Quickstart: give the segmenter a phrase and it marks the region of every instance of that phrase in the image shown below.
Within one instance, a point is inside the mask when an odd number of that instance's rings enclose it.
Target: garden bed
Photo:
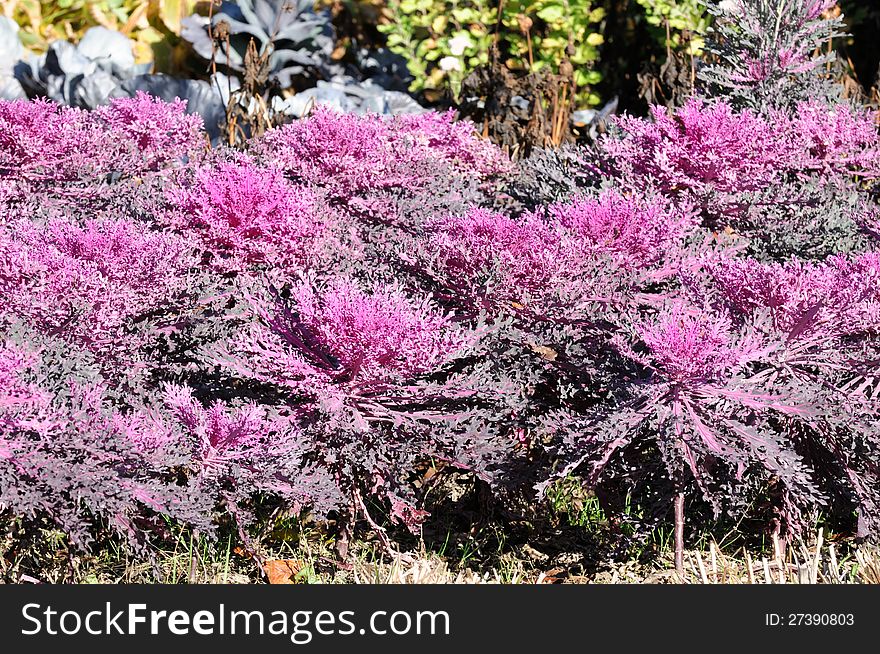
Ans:
[[[293,580],[448,579],[518,581],[662,581],[675,580],[876,581],[876,538],[880,530],[880,272],[878,195],[880,136],[872,107],[846,94],[824,46],[844,29],[834,1],[800,0],[782,3],[722,3],[694,76],[694,94],[678,106],[610,117],[580,144],[544,141],[517,151],[486,139],[487,129],[448,111],[356,114],[312,105],[303,117],[241,110],[266,105],[256,82],[226,104],[225,120],[245,121],[212,133],[186,100],[165,101],[133,86],[88,110],[42,99],[0,100],[0,505],[6,526],[1,554],[5,580],[256,580],[287,560]],[[778,30],[764,31],[772,11]]]

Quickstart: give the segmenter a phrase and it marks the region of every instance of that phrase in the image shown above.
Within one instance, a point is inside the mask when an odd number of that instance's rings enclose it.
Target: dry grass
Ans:
[[[482,584],[529,583],[524,573],[511,576],[498,570],[481,573],[470,569],[452,570],[446,561],[436,556],[427,556],[410,561],[398,560],[389,564],[353,564],[352,571],[352,583],[409,584]]]
[[[811,547],[802,542],[797,547],[775,548],[774,557],[755,556],[744,550],[734,553],[723,553],[713,542],[706,551],[692,550],[687,552],[688,569],[683,583],[704,584],[880,584],[880,547],[862,546],[842,557],[834,543],[824,543],[821,532]],[[391,563],[355,563],[346,579],[338,579],[337,583],[427,584],[476,584],[499,583],[532,584],[561,583],[630,583],[634,584],[681,583],[674,569],[671,556],[664,556],[653,566],[643,566],[634,561],[607,564],[606,569],[593,576],[568,576],[558,570],[532,571],[523,563],[485,572],[451,569],[447,561],[437,556],[425,556],[408,561],[400,559]]]
[[[838,544],[825,542],[821,528],[812,543],[800,542],[794,546],[784,547],[778,540],[774,542],[772,555],[755,555],[744,549],[734,552],[724,552],[712,541],[707,550],[687,550],[685,557],[685,578],[681,580],[672,568],[671,556],[662,557],[658,570],[647,573],[629,568],[626,564],[614,569],[602,579],[608,583],[677,583],[708,584],[846,584],[857,583],[880,584],[880,548],[864,545],[853,549],[845,548],[847,553],[842,555]]]
[[[402,555],[394,559],[376,554],[375,545],[363,542],[354,547],[347,562],[340,562],[333,553],[331,541],[302,534],[261,547],[261,557],[249,556],[231,543],[213,542],[180,534],[175,547],[154,552],[150,563],[131,560],[124,549],[105,548],[93,556],[70,555],[58,533],[47,531],[24,549],[0,546],[0,578],[13,583],[152,583],[238,584],[265,583],[272,577],[273,583],[334,584],[537,584],[559,583],[622,584],[688,583],[693,584],[880,584],[880,547],[868,545],[856,546],[846,541],[828,542],[821,528],[813,539],[785,546],[776,540],[768,551],[724,550],[709,538],[707,547],[686,551],[684,580],[679,578],[674,569],[672,553],[665,548],[644,563],[633,557],[615,561],[599,561],[592,572],[542,557],[529,545],[498,555],[478,568],[463,560],[428,552]],[[271,575],[273,568],[286,574]]]

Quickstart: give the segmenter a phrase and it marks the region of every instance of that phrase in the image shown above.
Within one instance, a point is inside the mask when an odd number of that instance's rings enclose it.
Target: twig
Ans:
[[[750,584],[756,584],[753,567],[753,562],[750,554],[744,545],[743,550],[747,566],[747,569],[749,581]]]
[[[709,583],[708,577],[706,571],[700,552],[696,550],[696,556],[699,567],[699,571],[703,584],[708,585]]]
[[[821,557],[821,550],[823,543],[823,528],[820,527],[818,532],[814,560],[812,561],[811,572],[811,583],[815,584],[818,583],[818,573]]]
[[[674,536],[675,558],[675,567],[676,571],[683,580],[684,577],[684,566],[683,562],[684,544],[684,540],[683,536],[684,530],[684,492],[678,492],[674,499],[674,513],[675,517]]]
[[[786,582],[785,570],[779,537],[778,536],[778,532],[774,531],[773,538],[775,560],[779,573],[779,584],[785,584]]]
[[[381,526],[373,519],[359,490],[355,489],[353,495],[356,505],[359,511],[378,537],[386,553],[392,557],[392,560],[405,559],[410,562],[412,558],[409,554],[404,554],[395,549],[388,536],[385,528]]]
[[[718,583],[717,560],[716,549],[714,541],[710,541],[710,557],[714,583],[717,584]]]

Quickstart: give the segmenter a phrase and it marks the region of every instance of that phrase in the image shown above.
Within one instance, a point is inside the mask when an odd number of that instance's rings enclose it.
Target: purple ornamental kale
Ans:
[[[323,286],[301,283],[292,290],[289,302],[276,299],[265,306],[254,306],[264,320],[237,346],[243,355],[236,365],[252,370],[257,378],[291,388],[308,396],[352,398],[392,392],[395,388],[436,369],[453,358],[468,341],[466,334],[454,326],[449,318],[435,309],[427,298],[413,300],[398,286],[379,285],[368,293],[348,280],[339,280]]]
[[[62,181],[95,175],[102,161],[114,152],[105,136],[87,112],[77,109],[60,107],[46,100],[33,101],[0,101],[0,170],[4,177],[25,179],[39,181],[43,180]]]
[[[710,191],[737,193],[764,188],[779,179],[792,155],[791,146],[778,127],[786,122],[780,111],[768,119],[747,109],[738,112],[724,102],[707,103],[698,99],[691,99],[671,116],[664,107],[652,106],[650,120],[627,115],[615,119],[615,125],[621,132],[604,136],[601,145],[611,164],[621,174],[642,177],[655,184],[664,193],[673,196],[688,193],[702,199]]]
[[[4,310],[44,333],[62,337],[77,345],[113,358],[132,361],[139,357],[134,353],[145,337],[140,331],[146,325],[140,321],[181,306],[189,291],[189,274],[195,263],[189,242],[172,234],[151,231],[143,224],[124,219],[113,221],[89,221],[83,227],[58,218],[40,226],[20,218],[0,226],[0,292],[4,299]]]
[[[143,550],[158,514],[163,514],[201,530],[210,530],[211,498],[188,493],[187,489],[167,481],[173,459],[142,456],[132,442],[146,443],[146,438],[134,435],[145,424],[150,431],[156,431],[149,421],[133,419],[131,411],[122,414],[101,379],[89,379],[76,369],[77,354],[67,346],[58,351],[57,344],[31,331],[29,341],[40,344],[32,349],[10,341],[5,334],[0,341],[0,508],[27,518],[46,518],[66,532],[73,545],[88,550],[96,530],[109,528],[124,537],[134,550]],[[58,357],[69,359],[59,366]]]
[[[790,137],[797,147],[795,159],[790,167],[796,170],[820,173],[831,176],[853,176],[865,179],[876,179],[880,174],[880,132],[878,128],[878,116],[876,112],[865,108],[857,108],[843,103],[831,108],[817,102],[806,102],[797,105],[794,116],[789,126]]]
[[[749,259],[734,259],[710,265],[707,272],[734,320],[743,321],[762,311],[769,313],[773,329],[791,338],[810,333],[823,332],[828,335],[851,336],[861,333],[873,333],[880,327],[880,256],[874,252],[853,257],[834,256],[821,263],[792,260],[785,263],[763,263]]]
[[[660,197],[648,198],[605,190],[596,197],[555,204],[517,219],[478,207],[462,216],[450,216],[429,225],[428,249],[435,254],[439,278],[459,304],[485,297],[489,306],[500,305],[543,316],[578,313],[576,308],[592,302],[613,303],[626,297],[626,289],[660,276],[663,261],[678,248],[692,225],[691,212]]]
[[[503,174],[510,164],[497,147],[477,136],[469,123],[454,123],[451,114],[385,117],[339,114],[320,106],[309,116],[269,132],[251,147],[257,158],[282,170],[293,179],[326,188],[337,201],[348,202],[365,194],[396,189],[409,192],[426,191],[444,176],[471,175],[480,178]]]
[[[168,104],[139,90],[132,98],[112,98],[109,105],[96,108],[92,115],[101,123],[112,140],[120,140],[127,145],[122,157],[136,159],[130,163],[123,158],[123,166],[135,168],[129,172],[152,171],[169,164],[198,156],[206,147],[207,143],[202,120],[198,114],[186,114],[186,100],[176,100]]]
[[[166,218],[174,228],[196,235],[214,256],[213,264],[221,269],[267,265],[277,268],[297,270],[315,262],[328,246],[333,221],[330,209],[310,188],[289,184],[277,170],[255,166],[248,158],[241,156],[227,162],[219,158],[180,175],[180,183],[171,187],[167,193],[172,206]]]

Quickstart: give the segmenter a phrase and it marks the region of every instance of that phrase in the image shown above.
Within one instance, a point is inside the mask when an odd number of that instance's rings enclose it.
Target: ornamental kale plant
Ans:
[[[55,218],[40,226],[25,219],[17,219],[0,226],[0,288],[4,301],[4,312],[23,320],[40,332],[63,338],[69,343],[114,359],[118,357],[134,365],[139,358],[138,349],[145,346],[150,334],[149,325],[187,305],[190,285],[189,273],[196,263],[189,244],[173,234],[151,232],[143,224],[128,220],[106,221],[88,221],[82,226]]]
[[[541,154],[527,162],[513,161],[449,112],[390,117],[337,114],[324,107],[235,148],[214,146],[183,101],[165,103],[140,92],[90,112],[41,102],[0,102],[0,509],[29,523],[60,526],[80,548],[113,534],[141,553],[162,539],[168,521],[207,535],[232,525],[246,542],[266,512],[308,512],[331,525],[341,552],[364,525],[391,551],[400,526],[417,535],[427,519],[425,474],[467,473],[505,509],[544,510],[542,493],[560,476],[576,475],[613,515],[617,496],[632,496],[645,510],[644,527],[665,520],[672,503],[679,565],[683,551],[685,513],[757,518],[785,538],[803,531],[820,509],[837,530],[868,538],[880,535],[880,413],[877,408],[880,314],[877,195],[880,147],[875,114],[854,103],[833,103],[834,92],[804,97],[796,80],[828,81],[812,57],[813,41],[826,33],[825,2],[742,0],[722,20],[713,47],[724,48],[700,94],[672,113],[654,107],[650,117],[621,116],[595,146]],[[780,20],[777,35],[755,35],[765,10]],[[726,86],[720,70],[753,76]]]
[[[762,264],[750,259],[723,260],[709,265],[708,274],[724,305],[732,314],[747,317],[764,308],[769,311],[773,329],[780,333],[804,332],[821,328],[834,335],[854,337],[859,334],[869,334],[876,328],[877,302],[880,295],[875,283],[878,272],[878,255],[874,252],[851,258],[835,256],[821,263],[792,260],[783,264]]]
[[[869,192],[877,175],[878,139],[875,113],[839,99],[839,87],[823,70],[828,58],[813,58],[816,43],[838,34],[842,23],[833,10],[836,3],[823,0],[792,0],[779,3],[760,0],[738,0],[717,5],[718,23],[712,40],[716,62],[702,67],[703,93],[672,114],[654,107],[651,121],[625,115],[616,121],[617,132],[601,142],[602,167],[615,179],[643,179],[670,197],[689,197],[701,211],[705,227],[744,238],[752,255],[781,261],[793,255],[819,259],[838,252],[856,251],[866,248],[876,201]]]
[[[347,521],[360,517],[373,522],[364,500],[367,495],[387,501],[391,515],[414,530],[424,513],[416,508],[414,495],[401,482],[401,473],[427,455],[451,458],[456,448],[449,443],[449,432],[466,416],[447,413],[455,402],[474,393],[471,389],[458,387],[442,374],[445,366],[463,355],[476,336],[455,325],[426,299],[413,300],[398,286],[378,286],[367,292],[349,280],[336,279],[323,283],[304,281],[294,286],[285,299],[275,292],[268,298],[252,299],[256,320],[223,350],[207,355],[237,376],[277,387],[281,395],[302,420],[308,475],[319,477],[338,503],[327,505],[327,497],[317,498]]]
[[[163,438],[150,423],[121,413],[89,360],[61,342],[41,337],[38,333],[12,325],[4,329],[0,349],[0,373],[3,383],[0,402],[0,507],[31,519],[42,518],[65,531],[73,544],[87,548],[99,527],[120,534],[134,549],[142,550],[162,514],[182,520],[196,528],[210,530],[212,505],[204,497],[190,494],[172,482],[171,467],[180,461],[174,457],[146,459],[138,454],[137,443]]]
[[[870,179],[876,178],[879,142],[874,112],[841,105],[832,108],[813,102],[798,104],[791,116],[773,109],[763,116],[747,109],[738,112],[722,101],[709,106],[694,98],[672,116],[662,107],[653,107],[651,121],[629,116],[621,116],[615,123],[623,135],[606,137],[602,144],[611,165],[619,168],[621,173],[649,178],[668,194],[691,194],[705,201],[714,194],[733,194],[761,190],[789,179],[821,172],[829,178],[854,176]]]
[[[579,471],[592,488],[616,484],[675,500],[677,567],[681,568],[685,496],[694,487],[716,512],[741,512],[758,495],[769,499],[776,528],[789,535],[804,528],[806,517],[823,505],[836,515],[857,514],[859,535],[874,533],[875,482],[878,422],[872,402],[876,339],[873,255],[876,200],[872,190],[878,160],[876,118],[869,110],[847,103],[832,103],[833,93],[805,97],[789,87],[800,73],[822,77],[814,61],[808,66],[780,47],[770,54],[784,71],[752,78],[727,76],[739,84],[710,86],[673,113],[654,107],[650,120],[623,115],[593,153],[583,152],[582,171],[605,185],[654,189],[660,196],[695,207],[698,218],[688,238],[696,245],[700,231],[709,230],[716,245],[684,260],[673,276],[645,285],[623,311],[593,325],[592,345],[560,360],[557,378],[560,402],[537,416],[555,457],[568,464],[556,468],[558,475]],[[790,37],[794,25],[816,32],[830,25],[818,17],[834,3],[756,2],[725,3],[738,19],[720,32],[727,48],[719,66],[750,68],[755,31],[766,30],[765,11],[779,12],[776,37]],[[616,354],[608,356],[594,345],[612,344]],[[771,87],[779,102],[768,101]]]
[[[603,142],[604,150],[612,164],[620,168],[620,173],[644,177],[654,181],[666,194],[691,193],[704,200],[712,193],[744,192],[764,188],[778,180],[782,167],[791,160],[791,147],[785,138],[776,138],[777,123],[785,119],[781,113],[766,119],[747,109],[737,113],[724,101],[708,106],[699,99],[693,99],[670,116],[665,108],[657,106],[652,109],[651,121],[624,115],[615,121],[623,136],[607,136]]]
[[[286,181],[280,171],[255,165],[248,157],[241,155],[230,157],[221,155],[198,167],[181,171],[179,182],[167,190],[170,207],[165,219],[168,225],[183,233],[195,235],[202,242],[204,251],[212,256],[212,262],[221,268],[242,269],[261,264],[270,264],[274,267],[301,269],[310,262],[317,265],[326,249],[333,223],[332,210],[315,191],[303,186],[295,186]]]
[[[688,301],[681,298],[635,319],[612,338],[622,359],[609,361],[614,386],[602,403],[586,409],[570,399],[548,417],[544,428],[560,436],[558,454],[569,463],[558,471],[559,476],[579,469],[590,484],[602,484],[626,471],[627,485],[659,473],[670,482],[668,493],[683,498],[688,486],[694,486],[715,511],[739,513],[756,493],[769,493],[776,528],[785,533],[798,533],[819,505],[858,513],[858,534],[876,533],[878,417],[873,399],[876,361],[876,256],[868,254],[853,260],[834,259],[823,265],[769,265],[747,260],[712,265],[710,289]],[[677,521],[683,521],[683,500],[676,502]]]
[[[617,120],[618,133],[604,137],[601,146],[604,167],[612,177],[623,180],[642,179],[668,197],[690,201],[700,210],[703,224],[714,231],[727,230],[750,239],[753,253],[772,253],[781,258],[814,250],[819,257],[833,253],[838,247],[857,247],[863,226],[872,214],[874,202],[867,190],[878,173],[878,133],[873,112],[843,104],[830,107],[815,102],[799,103],[791,114],[771,108],[762,115],[747,108],[737,111],[722,100],[707,105],[703,100],[693,99],[672,115],[659,106],[652,109],[652,121],[625,115]]]
[[[834,102],[840,99],[841,89],[823,69],[835,60],[833,54],[816,54],[828,51],[828,42],[845,34],[843,16],[832,11],[837,8],[837,0],[726,0],[707,7],[715,19],[705,49],[715,57],[715,61],[700,68],[698,76],[707,94],[728,99],[737,106],[764,109],[772,107],[790,109],[800,102],[811,100]]]
[[[398,287],[380,287],[367,294],[351,282],[340,280],[318,290],[308,283],[300,283],[291,290],[288,302],[277,299],[267,308],[255,307],[262,315],[264,324],[235,347],[245,355],[242,364],[263,368],[265,372],[257,374],[265,381],[282,384],[298,392],[319,396],[336,395],[336,388],[353,402],[363,396],[370,397],[433,369],[452,358],[465,345],[466,335],[455,329],[448,318],[431,307],[427,300],[415,303]]]
[[[93,112],[55,105],[47,101],[16,101],[0,103],[0,170],[5,178],[38,184],[42,182],[95,182],[105,175],[143,175],[200,155],[205,143],[201,118],[184,114],[184,102],[165,103],[139,92],[134,98],[119,98]]]
[[[383,223],[422,222],[416,211],[407,209],[409,200],[416,206],[449,207],[449,201],[462,202],[454,197],[463,180],[486,184],[508,171],[509,161],[497,147],[477,137],[471,124],[466,122],[455,123],[451,113],[386,117],[337,114],[320,106],[310,117],[271,131],[252,145],[251,150],[257,161],[281,169],[292,181],[321,186],[335,204],[341,204],[356,216]],[[473,189],[468,200],[480,201],[479,189]]]
[[[366,503],[382,506],[392,518],[414,529],[424,516],[408,473],[429,457],[443,457],[459,467],[481,458],[471,451],[487,432],[473,420],[475,407],[486,407],[498,393],[483,387],[457,363],[478,340],[470,325],[458,324],[430,301],[428,294],[391,275],[395,259],[380,263],[384,243],[404,238],[367,229],[361,214],[327,188],[328,175],[307,178],[272,164],[268,157],[296,153],[301,140],[272,152],[259,143],[254,155],[220,148],[207,155],[199,118],[186,115],[183,102],[166,104],[139,93],[92,112],[33,102],[3,103],[0,112],[4,120],[0,283],[4,322],[22,326],[29,348],[49,339],[58,353],[44,366],[52,384],[66,384],[61,352],[80,352],[94,381],[94,425],[80,428],[67,414],[80,411],[54,385],[39,398],[56,398],[59,430],[51,447],[68,448],[67,441],[78,437],[91,454],[73,454],[85,467],[123,464],[159,490],[120,498],[119,510],[84,502],[76,520],[59,518],[82,492],[62,485],[68,470],[67,450],[46,454],[48,471],[33,473],[61,480],[28,503],[4,496],[3,508],[60,524],[81,547],[107,523],[131,525],[163,513],[202,533],[230,517],[244,529],[252,525],[254,500],[260,496],[289,507],[336,515],[343,543],[361,518],[380,529]],[[356,119],[376,134],[363,142],[367,153],[385,151],[383,162],[412,193],[407,210],[426,199],[431,181],[498,174],[508,166],[504,156],[446,115],[390,122],[380,118]],[[35,437],[36,419],[14,422],[4,421],[4,436],[21,444]],[[390,189],[380,175],[355,189],[367,203]],[[406,152],[426,178],[407,182],[404,164],[389,155]],[[35,391],[11,373],[3,377],[12,397]],[[347,268],[355,277],[318,282],[314,275]],[[93,494],[113,493],[106,484],[130,488],[131,484],[96,480]],[[300,127],[322,131],[321,112]],[[5,486],[15,493],[25,479],[11,476]],[[85,157],[82,144],[91,143],[97,156]],[[346,138],[342,129],[329,138]]]
[[[452,297],[465,300],[482,298],[481,307],[505,307],[537,316],[596,316],[596,305],[620,304],[652,278],[662,278],[664,259],[675,257],[692,222],[692,212],[686,207],[677,207],[661,197],[647,198],[606,190],[591,198],[582,198],[569,203],[552,204],[539,211],[529,213],[518,219],[483,209],[475,209],[463,216],[449,216],[429,226],[428,249],[436,253],[437,276]]]
[[[327,490],[315,482],[314,477],[303,457],[307,452],[300,429],[288,416],[279,414],[271,408],[249,401],[233,406],[217,399],[207,407],[194,397],[191,389],[167,383],[162,390],[163,407],[148,417],[146,437],[140,436],[136,443],[139,452],[149,460],[167,458],[175,453],[181,458],[188,492],[225,510],[242,530],[254,523],[254,496],[262,494],[284,499],[282,506],[297,511],[325,498]],[[161,438],[158,442],[154,435],[158,432]]]
[[[0,106],[0,135],[0,167],[7,179],[59,180],[73,179],[90,174],[95,157],[90,152],[100,152],[110,144],[102,142],[101,134],[87,114],[75,109],[60,108],[46,101],[22,102],[3,102]]]

